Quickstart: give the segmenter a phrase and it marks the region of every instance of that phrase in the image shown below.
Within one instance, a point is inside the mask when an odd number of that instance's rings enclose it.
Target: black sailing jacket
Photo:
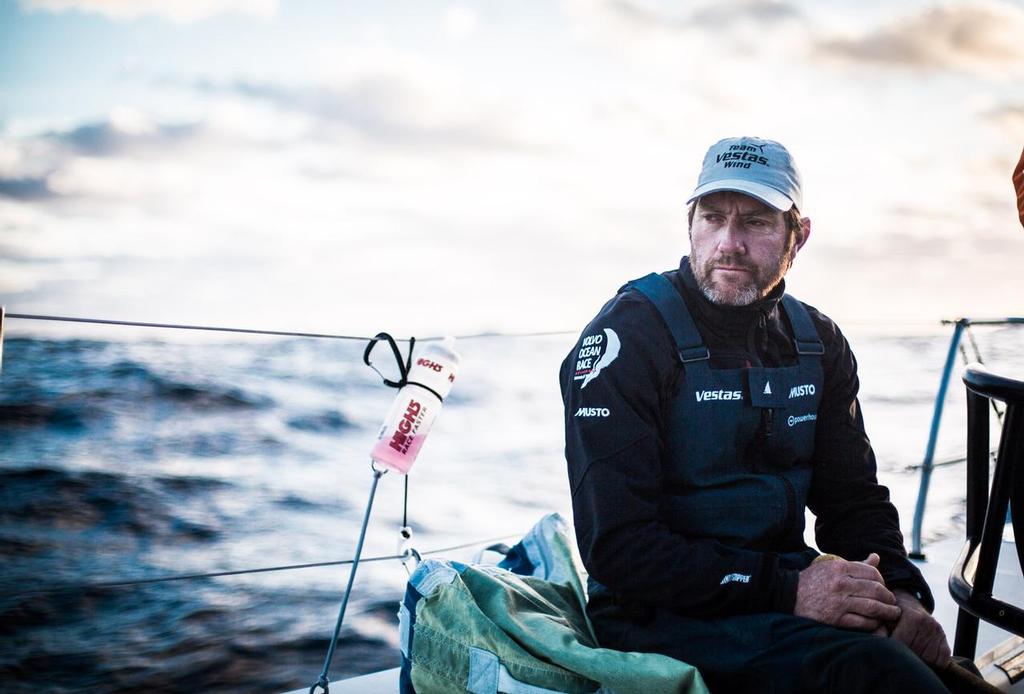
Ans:
[[[621,291],[601,309],[561,366],[560,380],[565,408],[566,452],[578,546],[590,576],[625,602],[665,606],[692,617],[763,612],[793,612],[798,574],[810,558],[795,562],[790,547],[757,550],[674,534],[657,516],[666,491],[662,485],[667,408],[685,377],[671,337],[654,307],[635,290]],[[880,571],[890,588],[902,587],[916,593],[930,611],[933,597],[917,568],[907,560],[897,514],[886,488],[877,483],[875,458],[859,411],[857,365],[849,346],[836,324],[811,306],[806,307],[826,350],[821,360],[825,379],[816,423],[812,477],[807,506],[815,516],[815,542],[820,550],[858,561],[875,551],[882,557]],[[779,307],[783,284],[762,300],[745,307],[716,306],[702,297],[685,256],[679,270],[665,273],[683,297],[711,355],[712,369],[789,366],[797,362],[791,330]],[[588,346],[609,330],[616,335],[619,353],[581,386],[580,356],[600,352]],[[751,577],[747,582],[720,583],[721,576],[733,573]]]

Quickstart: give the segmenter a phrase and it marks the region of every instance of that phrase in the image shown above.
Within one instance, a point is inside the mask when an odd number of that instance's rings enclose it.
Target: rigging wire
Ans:
[[[931,468],[945,467],[965,463],[967,459],[963,454],[938,461],[931,464]],[[925,466],[922,462],[913,464],[905,465],[902,469],[908,472],[919,470]],[[989,455],[994,460],[995,456],[998,451],[998,447],[990,449]]]
[[[319,687],[327,694],[329,690],[329,671],[337,645],[344,618],[358,568],[360,564],[363,545],[370,518],[374,497],[380,480],[387,471],[386,469],[379,469],[371,462],[373,479],[356,547],[351,569],[341,603],[333,634],[328,647],[322,669],[317,680],[308,690],[312,694]]]
[[[185,324],[132,321],[97,318],[58,316],[35,314],[7,313],[5,318],[14,319],[78,323],[169,329],[267,335],[274,336],[363,341],[373,340],[370,336],[273,330]],[[458,339],[537,337],[577,334],[578,331],[560,330],[562,331],[538,331],[517,333],[483,332],[454,336]],[[421,341],[438,341],[444,339],[443,335],[415,339]],[[398,341],[408,342],[414,338],[394,338]]]
[[[352,559],[342,560],[254,568],[237,570],[191,574],[179,574],[141,579],[129,579],[108,581],[68,583],[5,596],[9,598],[20,598],[53,593],[108,589],[186,580],[202,579],[312,568],[347,565],[354,563]],[[522,536],[522,533],[499,536],[420,552],[423,555],[432,555],[459,550]],[[361,563],[404,559],[404,554],[396,554],[362,558]]]
[[[981,353],[970,323],[965,326],[965,331],[972,347],[975,361],[980,364],[984,364]],[[997,403],[996,398],[990,398],[989,401],[992,409],[996,415],[1000,425],[1002,425],[1004,413]],[[961,342],[960,349],[965,365],[969,364],[969,359],[962,343]]]

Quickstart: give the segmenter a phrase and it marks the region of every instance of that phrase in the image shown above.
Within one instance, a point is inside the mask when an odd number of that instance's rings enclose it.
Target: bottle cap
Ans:
[[[456,339],[452,336],[446,336],[439,342],[431,342],[425,349],[438,353],[445,358],[450,360],[457,365],[460,360],[460,356],[455,350]]]

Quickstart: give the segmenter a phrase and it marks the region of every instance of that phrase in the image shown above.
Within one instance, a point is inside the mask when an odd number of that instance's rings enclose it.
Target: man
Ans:
[[[1023,150],[1020,159],[1012,175],[1012,180],[1016,195],[1018,213],[1021,224],[1024,225],[1024,152]]]
[[[789,152],[776,141],[746,137],[725,139],[710,147],[688,209],[691,252],[675,270],[632,281],[604,306],[561,366],[561,383],[566,416],[566,450],[578,545],[591,578],[588,611],[602,645],[621,650],[663,653],[697,666],[713,692],[946,692],[930,667],[944,669],[951,655],[942,629],[930,615],[933,598],[919,571],[907,559],[895,509],[876,477],[876,464],[859,409],[856,362],[838,326],[817,310],[785,295],[784,276],[811,233],[810,219],[802,217],[801,180]],[[803,542],[805,507],[815,514],[817,553]]]

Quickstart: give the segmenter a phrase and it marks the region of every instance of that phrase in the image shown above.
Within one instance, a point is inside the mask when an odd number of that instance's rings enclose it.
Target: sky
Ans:
[[[805,214],[812,218],[812,234],[788,278],[789,291],[844,324],[913,330],[946,317],[1024,315],[1024,234],[1016,217],[1010,174],[1024,144],[1024,0],[861,2],[770,0],[677,3],[651,0],[526,0],[515,2],[188,0],[0,0],[0,301],[12,312],[364,334],[429,335],[483,331],[580,330],[625,280],[674,267],[688,248],[685,205],[707,146],[724,136],[753,135],[782,141],[793,153],[804,177]]]

